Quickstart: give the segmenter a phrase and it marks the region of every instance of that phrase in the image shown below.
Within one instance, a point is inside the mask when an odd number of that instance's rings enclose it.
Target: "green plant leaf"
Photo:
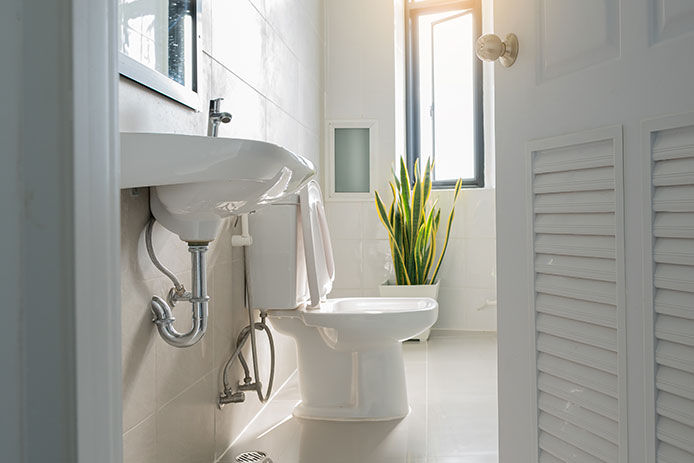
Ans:
[[[434,219],[437,202],[436,201],[429,212],[425,227],[425,234],[427,238],[428,244],[424,254],[425,262],[423,273],[423,279],[426,284],[433,261],[436,249],[436,231],[434,227]]]
[[[428,202],[430,195],[432,186],[431,173],[433,165],[430,159],[427,162],[425,169],[425,173],[423,179],[424,179],[423,186],[423,204],[426,204]]]
[[[394,164],[391,164],[391,171],[393,179],[397,187],[398,192],[401,188],[401,185],[397,175],[396,174],[394,166]]]
[[[419,273],[419,263],[417,259],[418,255],[417,254],[420,248],[420,226],[422,219],[422,212],[423,208],[422,197],[422,190],[423,186],[418,174],[415,173],[415,178],[414,187],[412,192],[411,205],[411,218],[408,230],[413,248],[408,257],[410,260],[408,264],[412,270],[411,274],[418,275]],[[415,164],[415,171],[418,172],[418,161]]]
[[[448,219],[445,237],[443,247],[438,261],[431,279],[432,283],[435,283],[446,251],[450,235],[450,231],[451,229],[455,211],[455,203],[459,194],[462,184],[462,179],[459,179],[456,183],[454,195],[454,199],[450,214]]]
[[[420,284],[421,279],[420,277],[423,267],[421,259],[421,249],[424,229],[420,229],[417,233],[415,240],[414,250],[413,254],[414,268],[414,278],[415,284]]]
[[[394,212],[394,227],[393,227],[395,239],[390,239],[391,253],[397,284],[405,284],[406,279],[405,276],[405,269],[401,261],[397,256],[395,249],[394,251],[395,242],[400,243],[401,237],[401,215],[397,208]]]
[[[409,224],[411,219],[411,215],[410,194],[411,194],[410,185],[411,185],[409,176],[404,157],[401,158],[400,175],[400,200],[403,207],[403,211],[405,223]]]
[[[375,200],[378,213],[379,217],[386,228],[388,232],[391,239],[392,246],[396,253],[401,264],[404,268],[404,257],[396,238],[394,231],[387,219],[387,214],[383,203],[377,191],[375,194]],[[406,271],[404,274],[406,284],[410,284],[410,280]]]

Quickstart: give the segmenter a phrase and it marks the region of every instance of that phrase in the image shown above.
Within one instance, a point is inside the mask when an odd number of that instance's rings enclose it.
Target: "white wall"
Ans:
[[[124,462],[209,463],[222,454],[260,408],[257,397],[249,392],[245,403],[228,405],[220,412],[215,405],[220,389],[220,370],[232,350],[232,343],[241,328],[249,322],[243,307],[243,254],[229,245],[233,230],[231,222],[209,251],[208,274],[211,298],[209,331],[201,342],[192,348],[180,349],[169,346],[160,339],[151,320],[148,305],[152,294],[164,295],[171,285],[150,263],[143,245],[142,231],[149,217],[148,191],[142,189],[136,196],[130,191],[122,191],[122,248],[124,443]],[[222,109],[234,114],[231,123],[220,126],[219,136],[250,138],[274,142],[307,157],[319,166],[323,92],[323,0],[204,0],[203,5],[203,49],[200,90],[204,103],[211,98],[223,97]],[[197,113],[122,77],[120,84],[120,129],[127,131],[206,134],[207,110]],[[153,237],[157,254],[187,285],[190,279],[190,261],[185,245],[175,236],[157,225]],[[276,333],[277,358],[276,388],[295,370],[295,349],[291,339]],[[265,385],[268,366],[266,344],[260,335],[261,376]],[[179,315],[181,330],[191,318]],[[231,379],[234,383],[242,378],[237,367]],[[175,310],[181,314],[190,309],[181,303]]]
[[[376,189],[389,199],[388,182],[392,162],[405,152],[404,29],[404,0],[388,2],[326,0],[326,120],[343,119],[376,119],[379,126],[376,168],[372,175],[376,180]],[[496,307],[487,303],[495,300],[495,266],[494,189],[466,189],[457,204],[455,223],[441,275],[439,320],[434,328],[492,331],[496,329]],[[335,250],[336,276],[332,297],[377,295],[377,286],[390,276],[390,253],[386,233],[379,221],[372,200],[364,201],[329,201],[326,208]],[[493,180],[493,137],[490,127],[493,120],[490,67],[485,66],[486,179],[488,186]],[[450,191],[435,192],[442,207],[442,215],[447,216],[452,198]],[[485,29],[492,25],[488,14],[485,18]],[[485,4],[485,14],[491,5]]]

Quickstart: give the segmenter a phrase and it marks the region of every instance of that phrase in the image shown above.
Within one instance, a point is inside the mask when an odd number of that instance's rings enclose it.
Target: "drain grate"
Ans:
[[[252,451],[246,452],[240,454],[236,456],[235,461],[239,463],[257,462],[264,463],[272,463],[272,461],[264,452],[258,451]]]

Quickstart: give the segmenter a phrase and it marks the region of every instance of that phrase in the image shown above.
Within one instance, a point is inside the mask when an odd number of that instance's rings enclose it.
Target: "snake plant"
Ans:
[[[436,238],[442,213],[435,200],[427,210],[432,184],[432,163],[428,160],[423,173],[421,173],[417,162],[414,170],[415,180],[411,183],[404,158],[400,159],[400,174],[398,178],[393,168],[393,179],[390,183],[393,199],[388,209],[376,191],[375,200],[378,216],[388,232],[397,285],[418,285],[435,284],[447,247],[454,215],[456,201],[461,189],[462,179],[458,180],[455,185],[453,205],[448,218],[443,246],[438,259],[436,259],[437,245]]]

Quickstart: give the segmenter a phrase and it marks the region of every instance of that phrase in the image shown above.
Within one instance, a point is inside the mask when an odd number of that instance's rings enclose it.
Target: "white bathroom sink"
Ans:
[[[153,215],[162,225],[187,242],[205,242],[213,240],[217,235],[224,219],[229,216],[251,212],[297,191],[315,174],[315,168],[310,161],[279,146],[262,141],[185,135],[144,133],[121,133],[121,188],[150,187],[150,203]]]

